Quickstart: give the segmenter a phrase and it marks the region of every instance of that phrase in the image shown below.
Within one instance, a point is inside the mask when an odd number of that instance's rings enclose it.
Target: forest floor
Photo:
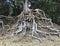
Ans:
[[[52,37],[54,40],[54,42],[46,39],[47,38],[41,38],[44,40],[42,42],[38,41],[38,40],[33,38],[33,39],[30,37],[23,38],[19,37],[12,37],[8,35],[0,37],[0,46],[60,46],[60,38],[57,36],[52,36]]]
[[[32,38],[28,36],[23,38],[24,37],[19,36],[21,37],[17,36],[15,37],[10,35],[6,35],[4,36],[0,36],[0,46],[60,46],[60,37],[56,36],[52,36],[51,38],[55,41],[48,40],[47,38],[42,38],[43,41],[41,43],[39,40]],[[60,26],[55,25],[54,27],[58,28],[59,30],[60,28]]]

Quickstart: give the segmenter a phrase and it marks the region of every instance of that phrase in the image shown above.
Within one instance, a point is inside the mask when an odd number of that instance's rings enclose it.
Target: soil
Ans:
[[[14,37],[10,35],[6,35],[1,37],[0,38],[0,46],[60,46],[60,38],[57,36],[53,36],[51,37],[55,40],[53,41],[49,40],[46,38],[42,38],[43,41],[41,43],[39,40],[26,36],[28,37],[20,37],[22,36],[18,37],[20,36],[16,37],[18,36]]]

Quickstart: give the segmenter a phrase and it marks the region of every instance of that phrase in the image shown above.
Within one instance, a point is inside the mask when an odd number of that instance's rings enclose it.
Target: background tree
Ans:
[[[58,5],[60,5],[60,1],[58,0],[33,0],[34,4],[33,6],[35,6],[31,8],[38,8],[44,10],[47,15],[46,16],[51,18],[54,23],[60,24],[60,12],[59,14],[60,10],[60,6]],[[33,3],[32,2],[32,4],[33,4]]]
[[[29,7],[34,9],[37,8],[44,10],[46,14],[46,16],[51,18],[54,23],[60,24],[60,0],[29,0],[30,3],[31,1],[31,7]],[[20,14],[23,9],[23,6],[22,1],[24,0],[0,0],[0,15],[4,15],[9,16],[7,15],[11,16],[15,16]]]

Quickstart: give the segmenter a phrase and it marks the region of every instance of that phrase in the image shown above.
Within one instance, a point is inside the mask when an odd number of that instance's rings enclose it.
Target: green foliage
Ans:
[[[0,15],[8,15],[9,13],[9,5],[5,3],[4,4],[5,0],[0,0]]]
[[[52,21],[59,24],[60,23],[60,0],[29,0],[31,2],[31,4],[32,5],[31,8],[34,8],[35,9],[35,8],[38,8],[44,10],[47,15],[46,16],[50,17],[52,19]],[[18,8],[18,9],[16,9],[17,6],[20,6],[21,0],[15,0],[15,3],[16,5],[14,5],[14,7],[11,6],[11,4],[8,4],[8,3],[7,4],[4,4],[5,2],[4,2],[5,0],[0,0],[0,14],[3,14],[3,15],[16,15],[20,13],[20,9]],[[11,1],[11,0],[10,1]],[[12,0],[13,1],[13,0]],[[7,14],[6,14],[7,13]]]
[[[60,1],[58,0],[36,0],[34,7],[35,8],[39,8],[45,11],[46,14],[49,14],[47,16],[51,18],[53,22],[57,23],[58,25],[60,22]]]
[[[16,5],[20,5],[21,1],[20,3],[20,0],[16,0]]]

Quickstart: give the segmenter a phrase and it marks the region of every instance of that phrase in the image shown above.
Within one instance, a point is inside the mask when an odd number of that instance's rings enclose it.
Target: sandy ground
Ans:
[[[29,37],[21,38],[23,37],[14,37],[7,35],[5,36],[0,37],[0,46],[60,46],[60,38],[57,36],[52,36],[52,37],[54,40],[54,42],[49,40],[45,38],[41,38],[44,40],[41,42],[39,40]]]
[[[24,37],[18,36],[20,37],[14,37],[10,35],[6,35],[4,36],[0,36],[0,46],[60,46],[60,37],[56,36],[52,36],[51,38],[55,41],[48,40],[47,38],[42,38],[43,41],[41,43],[39,40],[29,37],[28,36],[23,38]],[[55,25],[54,27],[58,27],[56,28],[60,29],[60,26]]]

